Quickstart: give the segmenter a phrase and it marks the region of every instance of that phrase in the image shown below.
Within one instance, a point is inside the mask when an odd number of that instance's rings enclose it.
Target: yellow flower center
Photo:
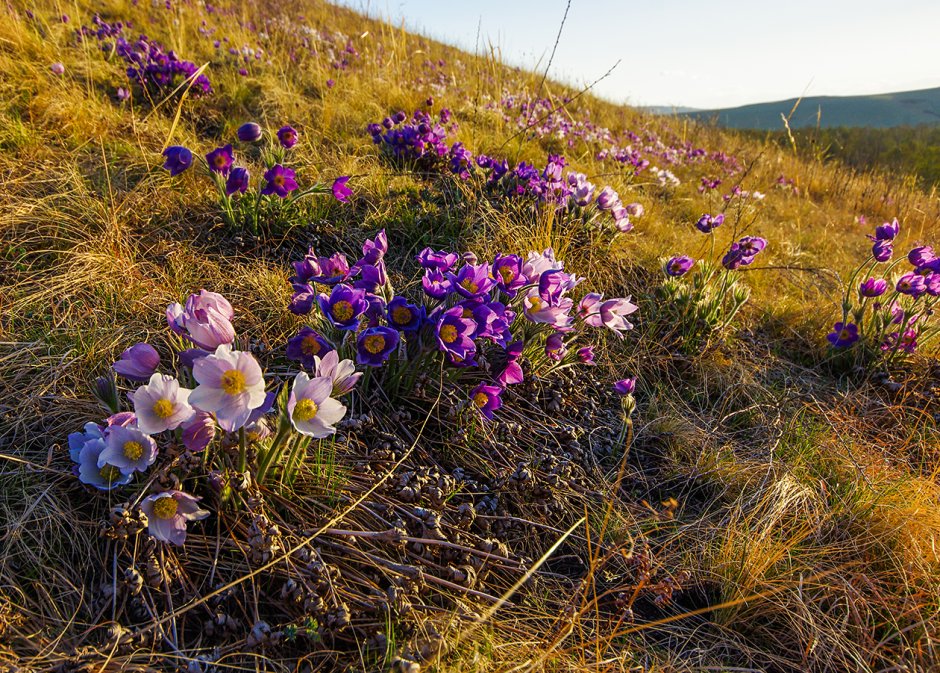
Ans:
[[[304,355],[311,356],[317,355],[321,349],[321,344],[313,335],[304,337],[301,343],[301,350]]]
[[[152,412],[160,419],[164,420],[170,417],[174,411],[172,402],[169,399],[161,398],[154,403],[152,407]]]
[[[364,348],[371,354],[378,354],[385,348],[386,342],[385,337],[381,335],[375,334],[366,337],[363,341]]]
[[[476,293],[479,289],[479,285],[470,278],[466,278],[459,284],[470,293]]]
[[[412,319],[413,315],[411,310],[404,306],[398,306],[392,310],[392,318],[395,323],[399,325],[404,325],[409,323]]]
[[[294,407],[293,416],[294,419],[301,422],[306,422],[312,420],[318,412],[318,406],[313,400],[307,399],[300,399]]]
[[[219,168],[223,168],[226,164],[226,157],[220,154],[215,157],[215,165]]]
[[[536,296],[531,296],[533,297],[529,297],[530,310],[535,311],[539,311],[542,305],[542,302],[540,298]]]
[[[277,186],[283,186],[285,181],[285,177],[281,175],[277,175],[273,178],[272,182]]]
[[[127,442],[123,446],[123,455],[130,460],[135,461],[139,459],[143,455],[144,449],[143,444],[132,440]]]
[[[346,300],[340,300],[334,304],[332,311],[334,318],[339,321],[348,321],[354,316],[354,310],[350,302]]]
[[[223,373],[221,377],[221,387],[224,392],[229,395],[236,395],[245,391],[246,387],[246,381],[243,373],[236,369],[230,369]]]
[[[471,309],[468,307],[463,307],[462,318],[467,319],[472,318],[473,314]]]
[[[154,501],[152,509],[153,515],[158,518],[164,520],[173,518],[176,514],[178,510],[178,502],[171,496],[165,496],[159,498]]]
[[[479,408],[483,408],[489,401],[489,397],[482,391],[475,394],[473,398],[474,404]]]
[[[457,329],[454,325],[446,324],[440,328],[440,334],[441,340],[445,343],[452,343],[456,341],[458,334]]]
[[[513,279],[513,273],[509,267],[503,266],[498,269],[498,272],[500,275],[504,284],[509,284]]]
[[[100,468],[99,473],[100,477],[105,481],[109,483],[116,481],[121,475],[120,470],[116,467],[107,463],[104,467]]]
[[[847,329],[843,329],[840,333],[839,335],[839,339],[842,340],[846,340],[850,338],[850,333]]]

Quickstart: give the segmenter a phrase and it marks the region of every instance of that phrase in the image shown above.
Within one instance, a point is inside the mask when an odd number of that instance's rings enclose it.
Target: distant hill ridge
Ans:
[[[872,95],[844,96],[813,96],[803,98],[790,120],[791,128],[815,127],[818,122],[821,127],[855,127],[886,128],[902,126],[940,125],[940,87],[913,91]],[[782,128],[781,114],[788,115],[799,99],[793,99],[721,109],[687,111],[675,110],[676,115],[706,121],[714,121],[720,126],[729,128],[771,130]]]

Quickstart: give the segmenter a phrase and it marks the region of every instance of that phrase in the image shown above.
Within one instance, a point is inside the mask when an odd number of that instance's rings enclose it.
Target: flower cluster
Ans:
[[[481,262],[473,255],[425,248],[415,257],[421,268],[422,298],[395,294],[383,263],[389,244],[384,230],[362,247],[362,257],[352,263],[340,252],[324,258],[311,250],[303,260],[294,262],[293,295],[289,309],[297,315],[310,316],[311,323],[288,342],[287,355],[309,369],[321,354],[339,352],[354,357],[361,367],[384,370],[384,391],[391,396],[403,382],[413,381],[419,371],[441,361],[476,384],[468,394],[468,404],[489,420],[500,406],[505,387],[523,382],[522,356],[535,366],[553,367],[593,363],[593,345],[581,341],[586,328],[607,329],[619,337],[634,326],[626,318],[638,308],[627,298],[604,299],[601,294],[589,293],[576,300],[571,293],[584,279],[564,271],[564,265],[550,249],[524,257],[514,254],[497,255],[491,262]]]
[[[761,237],[744,236],[732,243],[720,260],[696,260],[686,255],[677,255],[663,261],[663,270],[667,280],[656,290],[659,298],[657,321],[661,330],[677,340],[684,349],[694,351],[707,345],[711,336],[724,330],[730,325],[747,300],[750,291],[740,283],[736,271],[751,264],[767,245],[767,241]],[[713,250],[717,231],[725,221],[724,213],[714,215],[705,213],[694,223],[695,229],[711,237]]]
[[[168,325],[184,348],[174,354],[180,369],[174,374],[160,372],[161,358],[157,350],[145,342],[126,349],[111,368],[121,378],[140,385],[126,394],[134,410],[121,412],[117,385],[113,377],[98,379],[98,395],[113,413],[103,424],[89,423],[68,438],[70,455],[80,482],[105,491],[129,485],[137,473],[145,473],[156,465],[164,476],[178,463],[172,459],[181,452],[203,453],[214,444],[221,450],[210,452],[205,465],[216,479],[227,468],[241,473],[251,468],[260,483],[271,470],[278,469],[282,451],[298,435],[320,440],[331,436],[347,411],[338,398],[352,391],[360,375],[351,361],[340,361],[335,350],[310,359],[309,371],[296,374],[288,394],[286,385],[280,395],[267,391],[263,370],[253,354],[236,348],[233,306],[220,294],[204,290],[188,297],[185,304],[171,303],[166,312]],[[139,507],[147,515],[149,533],[158,540],[180,545],[185,541],[187,523],[209,515],[197,505],[199,498],[175,489],[139,495]],[[257,463],[248,466],[248,442],[256,444]],[[277,431],[272,440],[271,415],[278,412]],[[237,457],[225,454],[225,448],[238,446]],[[288,467],[300,462],[296,454],[288,462]]]
[[[900,223],[895,219],[876,227],[874,233],[868,237],[872,243],[870,255],[855,269],[843,293],[842,316],[827,336],[831,348],[840,351],[850,350],[867,362],[881,358],[888,364],[902,359],[936,336],[938,328],[930,323],[940,294],[940,258],[931,246],[925,245],[912,248],[906,257],[892,261],[895,241],[900,232]],[[888,264],[880,273],[875,273],[880,264]],[[911,267],[904,271],[905,262]]]
[[[237,139],[249,148],[265,141],[259,155],[264,168],[261,180],[251,190],[251,173],[247,167],[236,164],[236,156],[232,144],[221,146],[206,154],[202,165],[215,184],[221,209],[226,222],[231,226],[246,226],[254,232],[258,231],[259,221],[276,222],[291,219],[292,208],[302,197],[313,194],[332,194],[337,201],[347,202],[352,192],[347,186],[348,176],[338,177],[330,187],[316,184],[301,191],[295,171],[285,165],[286,152],[298,143],[299,133],[289,125],[282,126],[276,133],[266,133],[258,123],[248,122],[237,128]],[[193,152],[184,146],[169,146],[163,152],[164,161],[163,168],[174,177],[188,170],[193,162]]]
[[[441,112],[440,124],[433,124],[429,115],[421,111],[415,112],[410,123],[404,123],[407,117],[403,111],[367,128],[374,142],[382,147],[384,152],[396,159],[408,159],[426,169],[438,168],[448,171],[465,180],[477,175],[483,179],[490,193],[508,199],[525,198],[537,203],[546,203],[557,209],[567,211],[587,222],[593,221],[600,213],[609,213],[618,232],[629,232],[633,227],[630,216],[638,217],[642,210],[641,204],[624,205],[619,196],[609,185],[598,189],[584,174],[565,170],[567,162],[563,156],[550,154],[544,169],[522,161],[510,169],[507,159],[499,159],[483,154],[475,156],[460,141],[448,146],[444,125],[450,118],[450,113],[446,109]]]
[[[81,38],[96,38],[103,52],[113,53],[125,61],[127,78],[139,86],[145,97],[152,99],[171,91],[182,83],[188,84],[193,95],[204,95],[212,92],[212,86],[209,80],[193,62],[182,59],[172,50],[166,51],[160,43],[142,34],[136,40],[128,41],[123,35],[124,24],[120,23],[109,24],[96,15],[92,21],[93,26],[84,26],[77,32]]]

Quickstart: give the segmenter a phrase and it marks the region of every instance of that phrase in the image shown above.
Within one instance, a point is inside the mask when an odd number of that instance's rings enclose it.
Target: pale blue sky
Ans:
[[[589,83],[604,74],[618,59],[623,59],[613,74],[594,89],[597,94],[615,101],[643,105],[682,105],[702,108],[723,107],[809,95],[846,95],[900,91],[940,86],[940,0],[641,0],[573,0],[550,75],[576,85]],[[473,51],[480,31],[482,48],[488,41],[500,49],[505,61],[526,67],[545,66],[567,4],[564,0],[341,0],[340,4],[395,22],[434,38]]]

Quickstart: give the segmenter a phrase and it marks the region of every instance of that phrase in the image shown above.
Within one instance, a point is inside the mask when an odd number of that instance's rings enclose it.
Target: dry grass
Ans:
[[[746,273],[753,292],[743,329],[712,351],[692,359],[671,354],[642,324],[626,343],[600,343],[607,374],[639,373],[641,383],[634,441],[627,455],[612,445],[617,417],[595,379],[538,382],[507,416],[520,430],[454,439],[427,406],[407,404],[334,454],[311,460],[290,499],[258,491],[251,510],[227,514],[178,552],[152,547],[142,535],[113,540],[98,535],[113,503],[85,492],[70,475],[64,437],[98,414],[86,386],[125,346],[146,336],[161,343],[163,308],[199,286],[223,292],[238,309],[236,330],[274,352],[299,323],[288,311],[287,261],[309,245],[354,250],[363,236],[387,227],[400,274],[407,257],[425,244],[470,248],[483,258],[498,250],[552,247],[597,289],[643,297],[659,257],[677,252],[699,255],[691,223],[721,199],[696,193],[700,168],[676,168],[684,184],[672,191],[612,172],[588,150],[520,136],[484,103],[537,88],[541,75],[509,70],[490,57],[471,56],[321,3],[303,3],[304,23],[353,37],[361,58],[347,72],[334,73],[325,52],[291,62],[292,32],[271,25],[264,47],[271,62],[242,79],[231,64],[212,63],[213,97],[184,103],[176,126],[173,105],[124,109],[110,99],[121,69],[71,37],[76,25],[90,21],[91,3],[30,3],[36,22],[17,4],[0,9],[0,628],[0,662],[26,670],[186,668],[195,656],[210,656],[219,669],[383,670],[398,653],[423,654],[426,667],[457,671],[664,670],[882,671],[937,669],[939,499],[936,372],[927,361],[915,364],[899,392],[835,378],[821,368],[823,332],[838,310],[832,275],[851,268],[866,245],[854,216],[903,221],[902,244],[937,241],[940,201],[901,178],[855,174],[712,129],[614,107],[585,95],[568,112],[612,128],[646,129],[738,156],[747,169],[743,187],[770,193],[759,209],[743,211],[738,222],[772,241],[761,266]],[[592,246],[550,218],[495,207],[466,186],[400,172],[380,160],[362,129],[391,111],[416,109],[429,94],[453,109],[469,148],[539,163],[548,151],[565,151],[573,165],[647,208],[634,233],[607,247]],[[249,117],[275,127],[288,120],[303,131],[300,160],[305,178],[351,174],[357,195],[352,208],[324,207],[307,224],[259,240],[221,230],[206,185],[190,174],[172,182],[159,169],[161,148],[173,141],[207,152]],[[410,469],[446,476],[459,466],[478,472],[504,503],[483,529],[461,529],[444,509],[443,535],[464,555],[492,536],[504,545],[505,561],[487,561],[474,584],[450,577],[447,547],[433,545],[395,484]],[[116,1],[93,6],[107,18],[131,20],[199,64],[216,58],[210,41],[196,32],[203,17],[238,46],[258,39],[238,22],[298,13],[285,3],[205,17],[199,7],[174,3],[172,11]],[[322,631],[332,637],[249,647],[245,640],[255,621],[302,626],[305,606],[282,593],[287,583],[331,583],[309,567],[311,554],[343,577],[328,589],[331,608],[349,607],[355,628]],[[491,618],[477,621],[572,526],[572,534]],[[510,484],[521,463],[531,465],[543,497]],[[138,568],[149,580],[136,596],[121,588],[126,567]],[[204,624],[223,612],[235,621],[232,632],[209,634]],[[405,517],[408,541],[383,538],[394,517]],[[389,459],[375,459],[376,447],[392,435],[402,442]],[[799,196],[770,189],[779,174],[796,179]],[[583,429],[577,451],[565,435],[565,424]],[[543,405],[556,392],[564,404],[554,416]],[[392,600],[384,593],[391,577],[405,596]],[[560,100],[567,91],[547,81],[544,91]],[[54,60],[66,64],[63,78],[48,72]],[[445,59],[442,77],[423,63]],[[422,585],[408,575],[419,566],[427,577]]]

